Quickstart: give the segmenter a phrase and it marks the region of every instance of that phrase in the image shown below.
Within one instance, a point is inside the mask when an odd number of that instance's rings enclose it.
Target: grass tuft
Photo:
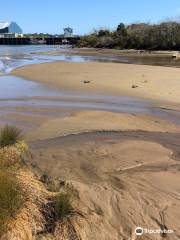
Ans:
[[[7,146],[16,144],[19,140],[21,140],[22,137],[21,132],[19,129],[14,126],[11,126],[7,125],[1,130],[0,135],[0,147],[5,147]]]
[[[62,192],[58,194],[55,198],[55,211],[58,219],[62,219],[69,215],[73,212],[72,201],[72,195],[68,192]]]
[[[17,211],[18,210],[19,210],[22,205],[23,201],[21,196],[18,184],[13,174],[11,174],[8,172],[0,170],[0,237],[5,233],[7,226],[9,220],[13,217],[14,217]]]

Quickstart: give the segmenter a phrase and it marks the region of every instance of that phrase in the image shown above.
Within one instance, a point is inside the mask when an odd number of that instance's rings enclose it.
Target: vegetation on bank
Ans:
[[[65,236],[69,236],[73,233],[73,239],[79,239],[75,230],[72,219],[76,219],[78,216],[74,210],[73,205],[75,190],[68,185],[63,181],[59,182],[53,186],[53,182],[50,185],[50,181],[50,178],[41,178],[44,183],[40,182],[38,178],[34,176],[25,164],[25,160],[27,157],[28,147],[22,139],[21,131],[13,126],[6,126],[1,130],[0,139],[0,239],[27,239],[27,235],[31,239],[55,239],[60,233],[64,232]],[[44,184],[49,184],[48,186],[52,188],[51,191],[46,188]],[[61,239],[66,239],[65,237]]]
[[[16,143],[22,138],[21,131],[17,128],[13,126],[6,125],[0,132],[0,147],[3,147],[15,144]]]
[[[0,169],[0,237],[6,232],[7,228],[7,224],[11,218],[13,218],[19,209],[22,207],[23,201],[21,194],[20,187],[13,173],[8,171],[9,170],[4,170]]]
[[[19,209],[23,207],[23,199],[20,186],[18,181],[16,177],[16,171],[19,169],[22,155],[24,150],[24,143],[20,142],[21,136],[21,131],[15,127],[6,125],[0,132],[0,237],[7,231],[7,227],[10,220],[14,218]],[[7,147],[14,144],[14,147]],[[19,151],[21,148],[22,152]]]
[[[58,219],[60,219],[60,220],[72,213],[73,209],[72,204],[72,197],[71,193],[65,192],[60,192],[55,198],[55,211],[57,215]]]
[[[180,23],[175,21],[170,21],[166,22],[163,22],[159,24],[137,23],[125,26],[127,25],[120,23],[115,31],[111,31],[107,29],[102,29],[98,31],[94,31],[94,32],[81,38],[78,44],[78,47],[106,48],[125,49],[135,49],[158,50],[180,50]]]

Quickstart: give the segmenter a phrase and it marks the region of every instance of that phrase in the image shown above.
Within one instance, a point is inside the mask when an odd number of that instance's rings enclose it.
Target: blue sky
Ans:
[[[90,32],[95,28],[106,27],[112,29],[116,27],[119,22],[123,22],[126,23],[146,21],[153,22],[157,22],[167,18],[177,17],[180,16],[180,0],[29,0],[0,0],[0,20],[7,20],[16,21],[22,28],[25,33],[32,32],[38,32],[61,33],[64,26],[72,26],[74,29],[76,34],[82,34]]]

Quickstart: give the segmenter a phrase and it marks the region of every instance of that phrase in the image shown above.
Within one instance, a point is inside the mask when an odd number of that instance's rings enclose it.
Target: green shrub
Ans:
[[[58,219],[61,219],[67,216],[72,213],[73,209],[72,204],[72,195],[69,193],[61,192],[63,193],[59,193],[55,198],[55,211]]]
[[[20,140],[21,140],[22,137],[21,132],[19,129],[14,126],[11,126],[7,125],[1,130],[0,135],[0,147],[3,147],[15,144],[16,143]]]
[[[2,172],[2,170],[0,170],[0,238],[4,232],[5,233],[8,221],[16,214],[17,210],[21,207],[23,202],[20,193],[19,187],[17,182],[13,175],[12,175],[8,172]]]

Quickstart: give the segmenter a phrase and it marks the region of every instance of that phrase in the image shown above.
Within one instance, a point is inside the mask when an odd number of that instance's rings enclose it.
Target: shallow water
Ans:
[[[0,45],[0,75],[9,74],[13,69],[29,64],[33,64],[47,62],[56,61],[79,62],[89,62],[93,61],[100,62],[109,62],[122,63],[133,64],[131,63],[138,64],[145,64],[150,65],[167,66],[180,67],[180,61],[176,61],[170,58],[164,57],[149,57],[117,56],[91,56],[93,55],[85,56],[80,56],[72,55],[71,47],[65,46],[38,45],[16,46],[4,46]],[[55,56],[40,54],[43,52],[50,52],[52,53],[61,52],[61,56],[53,55]],[[68,49],[69,47],[70,56],[63,54],[64,50],[67,54]]]
[[[59,94],[59,92],[48,88],[43,85],[36,82],[26,80],[18,77],[12,76],[1,76],[0,79],[0,100],[14,99],[15,100],[17,98],[25,98],[37,96],[58,96]]]
[[[14,69],[25,65],[41,63],[46,62],[57,61],[78,62],[87,62],[91,61],[106,62],[118,62],[117,58],[112,57],[104,58],[106,57],[84,56],[71,56],[63,55],[63,51],[67,51],[68,47],[60,46],[56,47],[58,46],[37,45],[39,46],[34,45],[31,45],[27,46],[0,46],[0,75],[8,74],[9,73]],[[57,51],[61,51],[62,55],[60,56],[43,55],[39,53],[42,52],[55,52]],[[127,62],[128,61],[124,58],[123,62]]]

